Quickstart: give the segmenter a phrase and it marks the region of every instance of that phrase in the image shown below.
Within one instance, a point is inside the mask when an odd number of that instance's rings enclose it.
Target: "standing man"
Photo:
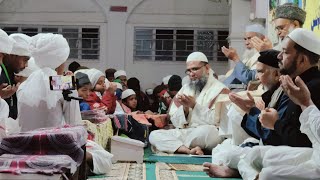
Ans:
[[[6,84],[1,84],[0,82],[0,118],[7,118],[9,115],[9,107],[5,100],[1,99],[3,98],[7,98],[13,95],[15,91],[15,89],[7,86]],[[11,50],[12,50],[13,42],[9,37],[6,32],[0,29],[0,64],[2,64],[3,60],[3,58],[7,55],[5,54],[10,54]],[[0,76],[2,73],[2,68],[0,68]]]
[[[15,93],[18,88],[19,84],[15,82],[14,77],[14,73],[18,73],[24,69],[27,65],[27,63],[31,55],[29,48],[29,44],[31,39],[30,37],[24,34],[16,33],[18,34],[12,34],[8,37],[15,43],[13,43],[13,47],[10,53],[10,54],[11,55],[7,54],[4,56],[3,63],[1,63],[1,67],[2,71],[0,78],[0,84],[5,85],[7,89],[8,88],[11,88],[12,94],[6,98],[5,97],[5,101],[8,103],[10,110],[9,117],[16,119],[18,114],[17,109],[17,98]]]
[[[183,86],[174,98],[169,111],[170,120],[171,120],[176,129],[164,130],[157,130],[150,133],[149,140],[150,142],[157,150],[172,153],[195,154],[200,155],[204,153],[203,150],[210,150],[222,141],[218,134],[217,123],[216,123],[219,119],[215,113],[215,104],[221,93],[222,94],[229,93],[229,90],[223,84],[213,77],[213,71],[208,63],[207,57],[201,52],[193,52],[188,56],[186,64],[187,66],[185,73],[190,77],[190,83]]]

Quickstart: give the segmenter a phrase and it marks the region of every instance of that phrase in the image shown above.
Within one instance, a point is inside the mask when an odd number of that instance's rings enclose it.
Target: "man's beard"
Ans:
[[[243,57],[241,58],[246,59],[251,59],[258,51],[254,48],[250,48],[252,49],[246,49],[243,54]]]
[[[199,92],[200,93],[202,91],[208,80],[208,79],[209,78],[204,75],[203,74],[201,78],[196,80],[190,81],[189,85],[191,88],[192,89],[197,93]]]
[[[297,67],[297,59],[294,59],[294,60],[288,68],[284,69],[283,67],[281,68],[280,69],[280,73],[283,75],[289,75],[289,76],[291,75],[296,71]],[[280,60],[279,65],[281,65],[280,67],[284,65],[282,63]]]

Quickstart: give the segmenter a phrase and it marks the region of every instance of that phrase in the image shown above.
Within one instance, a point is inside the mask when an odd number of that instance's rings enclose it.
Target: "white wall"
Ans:
[[[144,79],[143,88],[153,87],[161,83],[163,77],[170,74],[177,74],[184,78],[185,62],[180,62],[134,61],[133,58],[133,53],[134,27],[177,27],[186,28],[190,27],[201,28],[229,28],[228,16],[229,8],[227,2],[220,3],[216,3],[205,0],[149,0],[145,0],[138,6],[136,8],[128,18],[126,28],[126,55],[125,70],[128,71],[129,76],[134,76],[140,79]],[[213,63],[212,66],[217,73],[225,73],[227,70],[227,63],[223,62],[221,63]]]
[[[93,0],[5,0],[0,3],[0,24],[10,24],[19,25],[23,24],[34,25],[77,25],[86,26],[91,25],[96,26],[100,26],[100,32],[101,30],[100,39],[102,52],[101,50],[100,55],[100,61],[94,61],[89,63],[86,61],[78,61],[83,65],[91,67],[103,67],[107,64],[104,60],[106,59],[106,51],[102,51],[105,49],[107,38],[106,39],[107,20],[102,8]]]
[[[108,0],[5,0],[0,3],[0,24],[28,24],[51,25],[96,25],[100,26],[100,61],[92,62],[79,62],[83,65],[97,68],[103,71],[110,67],[127,70],[128,76],[135,76],[141,80],[143,88],[153,87],[161,82],[162,77],[171,74],[176,74],[184,76],[185,62],[159,62],[133,61],[133,49],[134,27],[138,26],[147,27],[185,27],[208,28],[229,28],[229,18],[232,20],[230,30],[233,34],[231,41],[232,44],[240,44],[239,34],[243,33],[244,20],[248,20],[249,12],[249,1],[241,0],[233,0],[231,8],[224,0],[221,4],[206,0]],[[212,63],[213,68],[218,74],[222,74],[227,71],[228,63]],[[128,12],[109,12],[110,6],[128,6]],[[229,17],[229,12],[233,13]]]

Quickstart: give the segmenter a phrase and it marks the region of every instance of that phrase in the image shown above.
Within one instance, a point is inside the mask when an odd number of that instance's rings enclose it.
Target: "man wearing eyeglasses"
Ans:
[[[213,76],[213,71],[208,63],[207,57],[201,52],[193,52],[188,56],[186,64],[187,65],[185,73],[189,76],[190,82],[182,87],[174,98],[169,111],[170,119],[176,129],[164,130],[157,130],[150,133],[149,140],[150,142],[157,150],[169,153],[179,153],[188,154],[203,155],[205,150],[209,151],[223,140],[219,136],[217,127],[220,114],[215,114],[215,104],[221,96],[219,95],[229,93],[228,88]]]
[[[253,47],[259,52],[270,49],[282,50],[281,43],[284,38],[293,30],[297,28],[301,28],[305,21],[306,16],[306,12],[294,4],[290,3],[285,3],[285,4],[278,6],[275,11],[275,20],[274,18],[275,29],[279,38],[279,42],[277,46],[273,47],[271,43],[267,38],[263,40],[258,37],[252,37],[250,40]],[[251,69],[243,63],[237,55],[234,49],[228,49],[222,46],[222,51],[228,58],[236,63],[234,69],[234,73],[239,80],[245,84],[248,84],[250,80],[255,80],[257,73],[255,69]]]

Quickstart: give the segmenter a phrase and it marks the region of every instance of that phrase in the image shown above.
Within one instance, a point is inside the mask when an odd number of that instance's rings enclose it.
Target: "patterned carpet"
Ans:
[[[110,173],[106,175],[102,176],[95,176],[89,177],[89,180],[194,180],[198,179],[205,180],[222,180],[226,178],[211,178],[206,175],[203,171],[202,163],[207,162],[211,162],[211,158],[204,158],[185,156],[173,155],[156,155],[151,153],[150,149],[146,149],[145,152],[144,163],[140,164],[127,162],[115,163]],[[228,178],[228,180],[242,180],[235,178]]]

